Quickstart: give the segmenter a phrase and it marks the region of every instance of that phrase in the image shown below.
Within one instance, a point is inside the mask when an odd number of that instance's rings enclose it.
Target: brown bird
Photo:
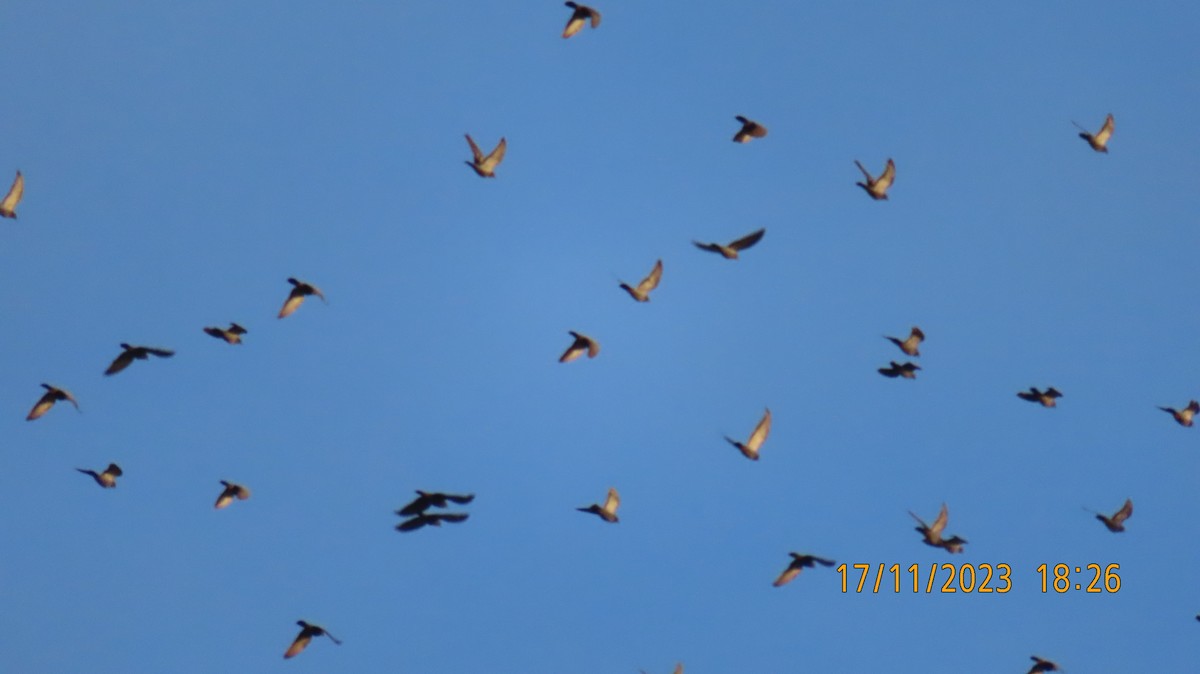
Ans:
[[[110,463],[108,467],[102,472],[98,473],[90,469],[76,469],[80,472],[91,476],[97,484],[104,488],[116,488],[116,478],[124,474],[121,469],[116,463]]]
[[[18,170],[14,180],[8,192],[2,201],[0,201],[0,217],[17,219],[16,210],[15,210],[23,195],[24,187],[24,179],[22,173]]]
[[[281,319],[292,314],[303,302],[306,296],[315,295],[321,299],[324,303],[328,303],[321,290],[312,284],[289,277],[287,280],[293,287],[283,305],[277,317]]]
[[[241,336],[247,333],[246,329],[236,323],[231,323],[229,328],[225,329],[217,327],[207,327],[203,328],[204,332],[212,337],[222,339],[230,344],[242,344]]]
[[[875,200],[887,200],[888,197],[886,193],[894,181],[895,177],[895,166],[893,160],[889,158],[884,172],[877,178],[873,178],[869,172],[865,169],[861,163],[855,160],[855,163],[866,178],[866,183],[861,182],[855,183],[861,187]]]
[[[105,372],[104,375],[112,375],[121,371],[127,367],[135,360],[147,360],[149,355],[153,355],[164,358],[173,356],[175,352],[171,350],[158,348],[139,346],[133,346],[126,343],[121,343],[122,353],[115,358]]]
[[[410,516],[420,514],[431,507],[446,508],[448,503],[467,504],[474,500],[474,494],[458,495],[436,492],[415,491],[420,496],[396,512],[400,516]]]
[[[35,405],[27,416],[27,420],[34,420],[39,418],[52,408],[56,402],[65,400],[73,404],[78,411],[80,409],[76,400],[69,391],[43,383],[41,385],[46,391]]]
[[[302,629],[289,647],[282,656],[286,659],[291,658],[303,651],[315,636],[326,636],[337,645],[341,645],[342,642],[329,633],[322,627],[300,620],[296,622]]]
[[[570,331],[568,333],[574,337],[574,341],[560,357],[558,362],[563,363],[571,362],[576,359],[586,351],[588,358],[594,358],[600,352],[600,346],[595,340],[581,333]]]
[[[1046,391],[1042,392],[1036,388],[1032,388],[1027,392],[1018,392],[1016,395],[1020,398],[1027,401],[1040,403],[1042,406],[1051,408],[1056,407],[1056,399],[1062,397],[1062,394],[1053,387],[1049,387]]]
[[[239,500],[247,500],[250,496],[250,490],[244,486],[229,482],[221,479],[220,483],[225,487],[214,504],[214,509],[222,509],[228,506],[235,498]]]
[[[597,504],[593,504],[585,508],[577,508],[578,511],[596,514],[605,521],[611,523],[617,523],[619,520],[617,514],[617,510],[620,504],[620,498],[616,488],[610,488],[603,506]]]
[[[503,136],[493,151],[485,157],[470,135],[466,134],[466,139],[473,153],[473,161],[465,161],[479,176],[487,178],[495,177],[494,171],[503,159],[506,151],[506,140]]]
[[[1200,412],[1200,403],[1195,400],[1191,400],[1186,408],[1179,410],[1168,407],[1159,407],[1159,409],[1171,414],[1177,423],[1185,427],[1191,427],[1193,424],[1194,416]]]
[[[649,302],[650,298],[648,294],[658,286],[663,272],[663,266],[660,258],[656,263],[652,270],[636,287],[632,287],[628,284],[624,282],[620,283],[620,287],[630,294],[637,302]]]
[[[932,525],[928,525],[912,511],[908,512],[920,525],[915,529],[923,535],[923,542],[928,545],[945,549],[952,554],[963,552],[963,545],[968,542],[956,535],[948,539],[942,539],[942,533],[948,521],[948,508],[944,502],[939,513]]]
[[[600,24],[601,20],[601,14],[597,11],[589,7],[569,1],[564,4],[574,10],[562,34],[563,39],[570,38],[581,30],[586,22],[590,21],[593,29],[597,28]]]
[[[911,362],[907,362],[900,364],[895,361],[890,361],[889,367],[877,369],[879,373],[890,378],[902,377],[908,379],[916,379],[916,371],[923,368]]]
[[[1100,130],[1094,135],[1089,132],[1076,122],[1072,121],[1075,126],[1081,130],[1080,137],[1087,141],[1093,150],[1104,153],[1108,152],[1107,145],[1114,129],[1114,119],[1112,114],[1108,114],[1104,123]]]
[[[773,584],[774,587],[780,587],[792,581],[805,567],[812,568],[818,563],[826,567],[830,567],[834,565],[835,561],[810,555],[804,555],[794,552],[789,552],[792,560],[788,567],[780,574]]]
[[[744,443],[735,440],[725,435],[725,439],[739,450],[746,458],[757,461],[759,458],[759,450],[767,438],[771,425],[771,411],[767,408],[748,440]]]
[[[1126,529],[1122,523],[1131,516],[1133,511],[1133,505],[1131,500],[1127,499],[1121,508],[1110,517],[1100,513],[1084,508],[1088,512],[1094,514],[1097,519],[1104,523],[1108,530],[1115,533],[1122,532]]]
[[[919,345],[926,338],[923,332],[918,326],[913,326],[909,336],[903,340],[893,337],[884,335],[885,339],[889,340],[901,349],[904,354],[911,356],[920,356]]]
[[[753,138],[759,138],[767,136],[767,128],[758,123],[743,116],[736,116],[735,119],[742,123],[742,127],[732,138],[733,142],[742,143],[748,142]]]
[[[697,241],[693,241],[694,245],[703,250],[719,253],[727,259],[737,259],[739,251],[749,248],[756,244],[762,239],[765,234],[765,228],[759,230],[734,241],[726,245],[722,245],[717,243],[701,243]]]
[[[442,522],[459,523],[468,519],[469,514],[463,513],[427,514],[422,512],[411,518],[402,522],[395,527],[398,531],[405,532],[413,531],[428,525],[440,527]]]
[[[1058,671],[1062,671],[1058,665],[1052,661],[1041,658],[1035,655],[1029,659],[1036,661],[1027,674],[1036,674],[1044,672]]]

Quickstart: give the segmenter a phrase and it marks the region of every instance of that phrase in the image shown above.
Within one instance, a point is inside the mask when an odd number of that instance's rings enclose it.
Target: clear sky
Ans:
[[[0,9],[0,182],[27,177],[17,220],[0,220],[0,435],[7,468],[0,477],[0,670],[7,672],[358,672],[667,673],[680,660],[689,674],[804,671],[1025,673],[1037,653],[1073,672],[1193,671],[1200,654],[1199,428],[1183,428],[1157,408],[1200,398],[1197,310],[1200,4],[1184,2],[603,2],[603,25],[562,40],[569,10],[559,2],[8,2]],[[837,571],[812,568],[784,588],[771,587],[793,550],[852,564],[1010,564],[1012,589],[1006,594],[842,593]],[[402,534],[392,529],[415,489],[476,493],[467,522]],[[1120,564],[1118,593],[1041,593],[1037,565]],[[905,358],[883,335],[904,336],[914,324],[925,330],[918,380],[884,379],[875,369]],[[970,541],[961,556],[923,545],[907,510],[931,520],[947,502],[950,533]],[[857,186],[856,158],[877,174],[890,156],[898,168],[889,201],[873,201]],[[509,152],[492,180],[472,173],[464,132],[488,150],[505,136]],[[105,378],[122,341],[178,351]],[[766,237],[734,262],[694,248],[691,240],[727,242],[764,226]],[[44,381],[73,391],[83,413],[61,403],[38,421],[24,421]],[[301,618],[327,627],[344,645],[319,639],[293,661],[281,659]],[[290,275],[317,284],[327,296],[278,321]],[[721,438],[746,438],[767,406],[775,423],[756,463]],[[639,281],[661,257],[666,271],[649,304],[636,304],[617,284]],[[1125,533],[1111,534],[1080,506],[1112,513],[1129,497],[1137,506]],[[596,337],[599,357],[558,364],[573,329]],[[1117,119],[1107,155],[1090,150],[1071,121],[1097,131],[1109,112]],[[616,526],[574,509],[601,501],[611,485],[623,495]],[[126,472],[112,491],[74,471],[116,461]],[[739,113],[767,125],[770,135],[743,145],[730,143]],[[221,478],[248,485],[253,498],[214,511]],[[250,330],[234,347],[201,332],[235,320]],[[1055,410],[1013,395],[1032,386],[1064,392]]]

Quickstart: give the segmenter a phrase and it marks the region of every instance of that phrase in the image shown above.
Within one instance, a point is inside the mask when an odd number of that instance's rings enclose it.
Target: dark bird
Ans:
[[[124,474],[121,469],[116,463],[110,463],[108,467],[102,472],[98,473],[90,469],[76,469],[80,472],[91,476],[97,484],[104,488],[115,488],[116,484],[116,478]]]
[[[569,331],[569,334],[573,336],[574,341],[560,357],[558,362],[563,363],[571,362],[576,359],[581,355],[586,352],[589,358],[594,358],[600,352],[600,345],[593,339],[580,333],[573,331]]]
[[[771,411],[766,407],[764,414],[756,426],[749,438],[745,443],[740,442],[726,436],[725,439],[739,450],[746,458],[757,461],[759,458],[759,450],[767,438],[771,425]]]
[[[407,532],[416,530],[428,525],[441,527],[442,522],[459,523],[467,520],[470,514],[462,513],[455,513],[435,514],[421,513],[396,525],[396,529],[402,532]]]
[[[286,659],[291,658],[298,654],[306,648],[314,636],[326,636],[337,645],[341,645],[342,642],[336,638],[322,627],[300,620],[296,622],[302,629],[289,647],[282,656]]]
[[[104,375],[113,375],[123,370],[127,367],[135,360],[147,360],[149,355],[165,358],[173,356],[175,352],[171,350],[150,347],[138,346],[133,346],[126,343],[121,343],[122,353],[115,358],[105,372]]]
[[[1121,508],[1110,517],[1085,508],[1086,511],[1094,514],[1097,519],[1104,523],[1108,530],[1115,533],[1124,531],[1125,529],[1123,522],[1131,516],[1133,511],[1133,505],[1131,500],[1127,499]]]
[[[7,194],[0,203],[0,217],[16,219],[16,208],[23,195],[24,187],[24,179],[21,172],[17,171],[15,178]]]
[[[928,525],[919,517],[910,511],[908,512],[920,525],[915,529],[922,534],[924,543],[933,547],[940,547],[953,554],[963,552],[963,545],[968,542],[956,535],[948,539],[943,539],[942,533],[948,521],[948,508],[944,502],[939,513],[932,525]]]
[[[926,338],[923,332],[918,326],[913,326],[908,337],[903,340],[893,337],[884,335],[885,339],[890,341],[900,348],[903,353],[910,356],[920,356],[919,345]]]
[[[789,552],[792,560],[788,567],[780,574],[773,584],[774,587],[780,587],[792,581],[795,577],[799,575],[804,568],[814,568],[818,563],[826,567],[830,567],[834,565],[835,561],[810,555],[804,555],[794,552]]]
[[[658,286],[662,276],[663,268],[661,259],[659,259],[649,274],[635,287],[623,282],[619,286],[630,294],[637,302],[649,302],[650,298],[648,294]]]
[[[45,392],[34,406],[28,415],[27,420],[34,420],[39,418],[52,408],[56,402],[65,400],[70,402],[78,411],[79,407],[77,401],[69,391],[44,383],[40,385],[47,391]]]
[[[893,160],[889,158],[884,172],[877,178],[873,178],[869,172],[865,169],[861,163],[855,160],[855,163],[866,178],[866,183],[861,182],[855,183],[861,187],[875,200],[887,200],[888,197],[886,193],[894,181],[895,177],[895,166]]]
[[[748,142],[753,138],[759,138],[767,136],[767,128],[758,123],[743,116],[738,116],[734,118],[742,124],[742,128],[732,138],[733,142],[742,143]]]
[[[494,171],[503,159],[506,151],[506,140],[503,136],[493,151],[485,157],[470,135],[466,133],[465,138],[469,144],[473,154],[473,161],[465,161],[479,176],[487,178],[495,177]]]
[[[1062,671],[1058,665],[1052,661],[1041,658],[1037,656],[1032,656],[1029,658],[1035,662],[1027,674],[1036,674],[1044,672]]]
[[[220,483],[225,487],[218,497],[214,505],[214,509],[222,509],[228,506],[235,498],[239,500],[247,500],[250,496],[250,490],[244,486],[229,482],[221,479]]]
[[[306,296],[314,295],[320,298],[323,302],[328,303],[320,289],[309,283],[300,281],[294,278],[289,277],[287,280],[293,287],[283,305],[277,317],[281,319],[292,314],[303,302]]]
[[[601,20],[601,14],[597,11],[589,7],[569,1],[564,4],[574,10],[562,34],[562,38],[570,38],[581,30],[586,22],[590,21],[593,29],[597,28],[600,24]]]
[[[1114,129],[1114,119],[1112,114],[1108,114],[1104,123],[1100,130],[1094,135],[1075,122],[1071,122],[1082,131],[1078,136],[1082,138],[1090,145],[1092,149],[1098,152],[1107,153],[1107,145]]]
[[[765,228],[759,230],[734,241],[726,245],[722,245],[717,243],[701,243],[697,241],[693,241],[694,245],[702,250],[718,253],[727,259],[737,259],[739,251],[749,248],[756,244],[762,239],[765,234]]]
[[[474,500],[474,494],[458,495],[435,492],[415,491],[420,496],[396,512],[400,516],[411,516],[419,514],[432,507],[444,508],[448,506],[448,503],[467,504]]]
[[[1171,414],[1177,423],[1185,427],[1191,427],[1193,424],[1194,416],[1200,412],[1200,403],[1195,400],[1191,400],[1186,408],[1179,410],[1168,407],[1159,407],[1159,409]]]
[[[1049,387],[1046,391],[1042,392],[1036,388],[1032,388],[1027,392],[1018,392],[1016,395],[1020,398],[1027,401],[1040,403],[1042,406],[1051,408],[1056,407],[1056,399],[1062,397],[1062,394],[1053,387]]]
[[[895,361],[890,361],[889,367],[883,368],[879,368],[878,372],[884,376],[891,378],[902,377],[908,379],[916,379],[916,371],[923,368],[911,362],[907,362],[900,364]]]
[[[231,323],[229,328],[224,329],[217,327],[207,327],[203,328],[204,332],[212,337],[222,339],[230,344],[242,344],[241,336],[247,333],[246,329],[236,323]]]
[[[595,514],[602,518],[605,522],[616,523],[619,521],[617,514],[617,510],[620,504],[620,498],[616,488],[610,488],[603,506],[597,504],[593,504],[585,508],[577,508],[578,511]]]

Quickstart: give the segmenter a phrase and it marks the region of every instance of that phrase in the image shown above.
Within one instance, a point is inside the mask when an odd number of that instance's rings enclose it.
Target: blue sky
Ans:
[[[1200,397],[1195,304],[1199,67],[1194,35],[1200,10],[1192,3],[819,3],[601,3],[602,26],[560,39],[570,11],[557,2],[368,3],[17,3],[2,11],[0,57],[6,66],[0,182],[19,169],[28,181],[17,219],[0,222],[0,312],[7,320],[0,422],[9,468],[1,478],[0,669],[17,672],[312,671],[668,672],[680,660],[690,672],[1025,672],[1036,653],[1075,671],[1187,671],[1198,657],[1197,435],[1157,409]],[[842,593],[834,570],[807,570],[787,587],[770,587],[794,549],[849,563],[1009,563],[1014,589],[1001,594]],[[391,529],[416,488],[477,493],[468,522],[401,535]],[[1040,593],[1037,565],[1121,564],[1117,594]],[[874,370],[904,356],[883,338],[915,325],[926,331],[917,381],[883,379]],[[943,501],[967,552],[956,556],[922,545],[906,510],[932,520]],[[103,377],[121,342],[174,348],[178,355]],[[890,156],[898,169],[888,202],[874,202],[857,186],[856,158],[877,173]],[[503,136],[510,148],[493,181],[473,175],[464,132],[489,149]],[[747,461],[721,437],[746,438],[766,406],[775,420],[759,462]],[[727,242],[763,226],[767,236],[735,262],[694,249],[691,240]],[[290,275],[319,285],[328,297],[277,321]],[[318,640],[294,660],[281,659],[300,618],[326,626],[344,645]],[[25,422],[44,381],[72,390],[81,403]],[[639,280],[660,257],[666,272],[650,303],[636,304],[617,285]],[[1117,123],[1107,156],[1088,149],[1071,120],[1095,131],[1111,111]],[[1111,534],[1080,506],[1112,513],[1127,497],[1137,506],[1124,534]],[[601,500],[610,485],[623,495],[618,526],[573,510]],[[559,365],[571,329],[596,337],[600,356]],[[1052,411],[1015,398],[1016,391],[1053,385],[1066,395]],[[740,113],[767,125],[770,135],[742,146],[730,142]],[[252,499],[213,511],[222,478],[250,486]],[[229,346],[200,331],[235,320],[250,329],[243,346]],[[74,468],[123,467],[117,489],[103,491]]]

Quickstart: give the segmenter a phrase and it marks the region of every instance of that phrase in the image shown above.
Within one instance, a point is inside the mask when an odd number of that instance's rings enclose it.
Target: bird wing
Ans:
[[[746,249],[754,245],[760,241],[765,234],[765,227],[730,243],[728,247],[738,251]]]
[[[656,263],[651,272],[638,285],[636,290],[640,293],[645,294],[656,288],[659,284],[663,270],[662,262],[660,258]]]
[[[752,452],[757,452],[767,438],[770,430],[771,422],[771,413],[769,409],[766,409],[764,414],[758,423],[745,446]]]
[[[587,8],[591,23],[591,27],[594,29],[600,25],[601,21],[601,13],[591,8]]]
[[[1095,134],[1094,139],[1097,144],[1102,146],[1106,145],[1114,130],[1114,118],[1112,114],[1108,114],[1106,118],[1105,122],[1099,132]]]
[[[55,399],[52,392],[48,392],[41,397],[27,416],[27,420],[34,420],[39,418],[45,414],[48,410],[52,408],[55,403]]]
[[[148,347],[144,347],[144,352],[160,357],[172,357],[175,353],[173,350],[157,348]]]
[[[395,528],[400,531],[405,532],[412,531],[420,528],[429,523],[429,518],[423,515],[418,515],[410,519],[400,523]]]
[[[475,499],[475,494],[459,495],[446,494],[445,497],[448,500],[457,504],[466,504],[471,502]]]
[[[131,350],[125,350],[115,358],[105,372],[106,375],[112,375],[121,371],[130,365],[135,358]]]
[[[719,244],[711,243],[702,243],[697,241],[693,241],[693,244],[699,249],[717,253],[722,253],[722,248]]]
[[[415,499],[396,512],[399,515],[406,516],[410,516],[419,514],[427,509],[431,506],[431,500],[424,494],[422,494]]]
[[[464,521],[470,516],[466,513],[447,513],[445,514],[441,514],[433,515],[433,517],[441,521],[456,523]]]
[[[21,172],[17,171],[15,178],[8,192],[2,201],[0,201],[0,213],[4,214],[8,217],[15,217],[15,210],[23,195],[24,187],[24,179]]]
[[[489,171],[494,169],[503,159],[506,152],[506,138],[502,137],[498,144],[488,156],[484,158],[482,168]]]
[[[286,659],[291,658],[298,654],[306,648],[313,638],[308,628],[304,628],[285,652],[283,657]]]
[[[943,503],[937,517],[930,528],[930,533],[935,536],[939,536],[944,529],[948,521],[948,509],[945,503]]]
[[[781,573],[773,583],[773,587],[779,587],[785,585],[790,582],[801,573],[802,569],[796,562],[793,562]]]
[[[1120,524],[1131,516],[1133,511],[1133,505],[1131,500],[1127,499],[1123,506],[1111,518],[1114,524]]]
[[[922,530],[928,530],[929,528],[928,526],[921,518],[911,511],[908,511],[911,517],[918,522]]]
[[[834,560],[827,559],[814,556],[809,556],[809,558],[815,562],[820,564],[826,567],[830,567],[836,564]]]
[[[875,180],[865,167],[857,160],[855,160],[855,164],[864,175],[868,184],[872,184]]]
[[[303,302],[305,296],[298,285],[289,294],[278,315],[278,318],[284,318],[291,315]]]
[[[895,178],[895,165],[892,159],[889,158],[885,169],[874,185],[875,189],[880,192],[886,191],[892,184]]]
[[[620,504],[620,499],[618,491],[614,488],[609,488],[606,499],[603,505],[603,509],[611,514],[615,514]]]
[[[478,165],[483,161],[483,155],[481,151],[469,134],[465,134],[465,137],[473,154],[475,164]]]

